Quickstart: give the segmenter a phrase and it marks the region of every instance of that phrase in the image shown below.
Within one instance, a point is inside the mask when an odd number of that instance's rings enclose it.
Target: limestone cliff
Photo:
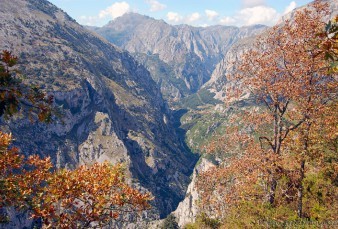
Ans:
[[[204,172],[214,166],[214,164],[204,158],[201,158],[201,160],[195,168],[193,174],[192,180],[188,187],[185,199],[178,205],[178,207],[173,213],[178,221],[179,226],[184,226],[185,224],[195,222],[196,218],[197,215],[201,213],[199,210],[198,204],[199,196],[197,184],[198,175],[202,172]]]

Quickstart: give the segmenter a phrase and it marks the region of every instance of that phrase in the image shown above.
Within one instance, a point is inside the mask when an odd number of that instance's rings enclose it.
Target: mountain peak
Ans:
[[[157,20],[153,18],[148,16],[133,12],[129,12],[125,14],[124,14],[121,16],[114,19],[109,22],[104,26],[102,27],[109,27],[119,25],[126,27],[123,29],[130,29],[134,27],[138,24],[144,23],[148,21],[153,21]]]

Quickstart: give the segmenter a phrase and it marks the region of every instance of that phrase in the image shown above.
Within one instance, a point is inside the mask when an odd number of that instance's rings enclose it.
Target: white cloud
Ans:
[[[244,25],[263,24],[273,24],[278,21],[278,20],[280,16],[278,12],[274,9],[269,7],[263,6],[255,6],[257,7],[247,8],[240,11],[238,16],[243,19],[243,23]]]
[[[278,21],[281,15],[273,8],[265,6],[254,6],[256,7],[247,8],[243,9],[238,12],[232,17],[226,17],[221,19],[219,23],[227,25],[244,26],[252,25],[256,24],[273,25]]]
[[[168,12],[167,15],[167,19],[170,23],[177,24],[188,24],[197,26],[201,26],[201,21],[202,17],[200,13],[196,12],[193,13],[189,15],[185,15],[183,16],[175,12]]]
[[[155,0],[146,0],[147,3],[151,6],[150,11],[153,12],[160,11],[166,8],[167,6]]]
[[[202,27],[208,27],[210,25],[208,24],[204,23],[206,24],[200,24],[197,26]]]
[[[169,12],[168,11],[167,16],[168,21],[176,23],[181,22],[183,18],[182,16],[175,12]]]
[[[129,4],[126,2],[116,2],[109,7],[104,10],[100,11],[99,16],[98,16],[100,19],[108,17],[112,19],[114,19],[121,16],[126,13],[130,11],[131,10]]]
[[[243,8],[250,8],[252,7],[265,5],[265,0],[242,0],[242,4]]]
[[[206,11],[205,9],[205,13],[208,19],[210,20],[214,20],[215,18],[219,16],[219,15],[216,11],[210,10],[207,9]]]
[[[99,23],[99,18],[96,16],[86,16],[82,15],[84,16],[80,16],[79,21],[81,24],[91,26],[97,25],[98,21]]]
[[[181,15],[175,12],[171,12],[167,13],[167,22],[175,24],[183,23],[198,26],[204,26],[210,23],[216,23],[224,25],[241,26],[248,26],[252,25],[261,24],[270,26],[275,25],[283,14],[275,9],[263,4],[265,4],[265,0],[254,0],[250,1],[246,0],[242,0],[242,3],[248,5],[253,6],[240,9],[232,15],[220,15],[217,11],[206,9],[203,14],[196,12],[189,15]],[[292,1],[289,5],[286,10],[290,10],[296,7],[295,1]]]
[[[194,13],[189,16],[188,15],[187,21],[191,23],[196,21],[200,19],[201,17],[202,16],[198,13],[196,12]]]
[[[223,17],[220,21],[219,20],[220,24],[229,25],[234,25],[236,24],[236,20],[232,17],[225,16],[227,17]]]
[[[198,21],[202,18],[200,14],[197,12],[190,14],[192,15],[187,16],[183,16],[175,12],[168,12],[167,15],[167,20],[172,23],[177,24],[181,23],[188,24],[193,24],[197,21]]]
[[[292,1],[285,9],[284,13],[282,14],[286,14],[290,12],[297,7],[297,5],[295,1]]]
[[[80,24],[94,26],[101,26],[107,22],[109,20],[111,20],[121,16],[126,13],[131,11],[131,9],[128,3],[124,1],[122,2],[116,2],[110,6],[105,9],[100,11],[98,15],[94,16],[80,16],[79,21]]]

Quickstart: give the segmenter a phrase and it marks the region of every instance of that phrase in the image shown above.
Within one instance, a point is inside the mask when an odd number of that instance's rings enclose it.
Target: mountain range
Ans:
[[[261,33],[267,26],[259,25],[237,28],[239,27],[227,26],[193,27],[186,25],[179,25],[175,26],[168,24],[162,20],[156,20],[152,18],[135,13],[128,13],[119,17],[102,27],[87,27],[91,30],[97,33],[119,47],[128,51],[141,63],[150,71],[152,77],[161,87],[161,91],[164,97],[171,104],[198,91],[209,79],[216,66],[222,59],[231,46],[239,40]]]

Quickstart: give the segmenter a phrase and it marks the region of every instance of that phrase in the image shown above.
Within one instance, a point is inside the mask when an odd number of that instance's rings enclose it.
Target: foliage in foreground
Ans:
[[[54,97],[43,92],[35,85],[27,85],[22,82],[22,78],[23,78],[17,70],[13,70],[13,67],[17,64],[18,58],[8,51],[4,50],[0,55],[0,117],[3,117],[7,119],[11,117],[19,112],[26,112],[31,122],[36,115],[38,120],[46,123],[52,122],[59,113],[58,109],[54,106]]]
[[[285,224],[292,223],[305,227],[315,221],[324,225],[337,220],[338,179],[338,136],[337,73],[336,67],[337,55],[337,26],[330,23],[326,26],[321,20],[328,14],[328,6],[320,1],[315,1],[309,9],[305,8],[295,13],[294,19],[287,21],[280,27],[272,28],[265,37],[261,37],[254,48],[245,53],[237,64],[238,75],[228,76],[236,85],[228,90],[228,105],[248,93],[256,97],[259,107],[243,109],[232,116],[229,121],[234,124],[227,129],[227,133],[208,147],[212,153],[230,153],[236,149],[239,154],[232,153],[232,159],[201,175],[199,181],[202,210],[220,218],[225,228],[252,227],[281,227]]]
[[[0,180],[0,208],[8,206],[13,206],[20,210],[30,210],[32,218],[42,219],[44,225],[48,226],[65,228],[69,227],[84,228],[91,226],[103,226],[107,224],[112,220],[118,219],[120,214],[144,209],[148,207],[149,194],[143,194],[127,185],[124,178],[124,171],[122,165],[111,166],[108,162],[101,164],[96,163],[89,167],[85,166],[81,166],[74,170],[61,169],[53,171],[53,167],[50,158],[42,159],[35,155],[26,158],[19,152],[18,148],[10,147],[12,139],[11,135],[0,132],[0,169],[1,173]]]

